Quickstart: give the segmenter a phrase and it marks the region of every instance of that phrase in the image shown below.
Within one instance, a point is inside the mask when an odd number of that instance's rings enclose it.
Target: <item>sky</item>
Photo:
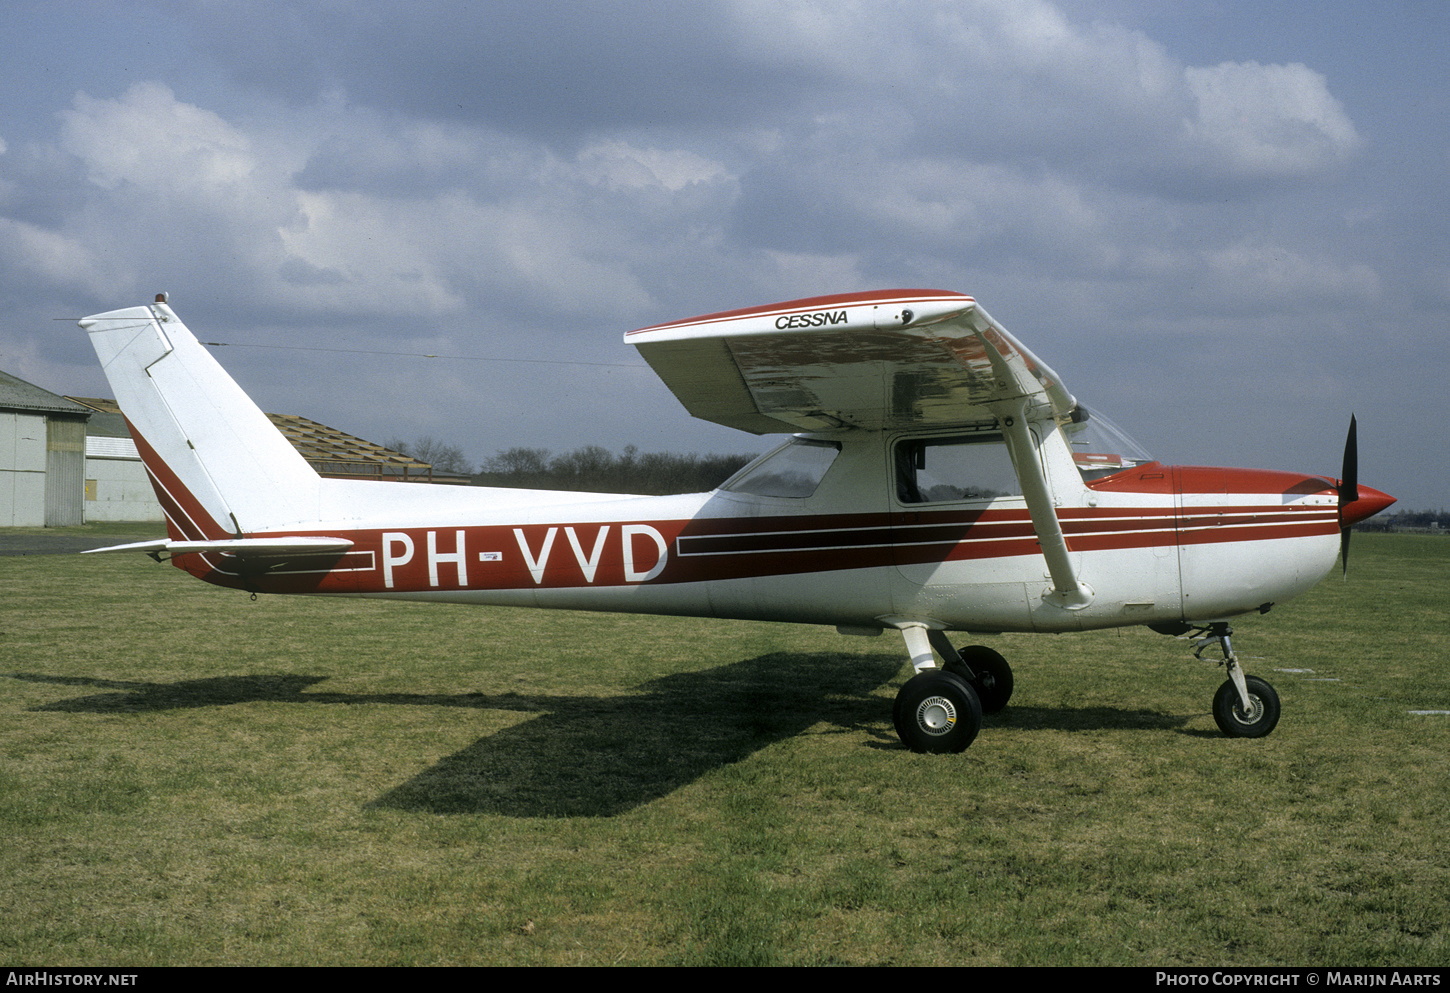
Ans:
[[[1061,375],[1068,389],[1168,463],[1247,466],[1338,475],[1351,412],[1359,419],[1360,480],[1417,509],[1450,506],[1450,467],[1444,423],[1450,307],[1450,72],[1450,6],[1439,2],[1262,4],[1224,0],[909,0],[629,0],[550,2],[8,2],[0,57],[0,368],[62,395],[111,395],[76,318],[148,302],[159,291],[263,409],[305,416],[374,441],[427,436],[460,447],[475,464],[508,447],[754,453],[773,442],[690,418],[621,336],[630,329],[715,311],[838,292],[919,286],[966,292]]]

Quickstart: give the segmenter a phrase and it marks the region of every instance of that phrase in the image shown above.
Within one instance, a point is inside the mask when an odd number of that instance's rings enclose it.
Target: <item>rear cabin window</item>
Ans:
[[[793,438],[788,444],[768,454],[724,484],[723,489],[730,492],[769,497],[806,498],[814,493],[840,451],[840,443],[798,438]]]
[[[999,433],[973,436],[902,440],[895,445],[894,456],[897,498],[901,504],[918,504],[989,499],[1022,494],[1009,454]]]

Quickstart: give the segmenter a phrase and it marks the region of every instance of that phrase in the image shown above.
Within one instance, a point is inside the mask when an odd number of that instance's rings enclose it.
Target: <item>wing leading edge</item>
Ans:
[[[756,434],[852,428],[874,430],[952,426],[996,419],[1002,404],[1020,404],[1057,418],[1067,417],[1076,403],[1054,372],[989,316],[970,296],[938,290],[890,290],[806,299],[715,314],[639,329],[625,335],[692,415]]]

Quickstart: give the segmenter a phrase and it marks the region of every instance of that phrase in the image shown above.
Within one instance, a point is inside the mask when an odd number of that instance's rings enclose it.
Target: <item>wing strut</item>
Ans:
[[[1022,490],[1053,585],[1053,592],[1048,599],[1065,609],[1076,610],[1087,606],[1094,599],[1091,589],[1080,581],[1073,566],[1062,528],[1055,509],[1035,440],[1029,428],[1026,414],[1029,400],[1023,398],[1014,403],[999,405],[1009,409],[999,414],[999,420],[1019,484]]]

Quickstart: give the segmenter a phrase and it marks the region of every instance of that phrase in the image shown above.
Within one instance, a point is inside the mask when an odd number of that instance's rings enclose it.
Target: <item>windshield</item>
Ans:
[[[1154,461],[1153,457],[1110,420],[1095,410],[1081,405],[1074,411],[1074,419],[1061,427],[1073,454],[1074,462],[1085,481],[1099,479],[1132,467]]]

